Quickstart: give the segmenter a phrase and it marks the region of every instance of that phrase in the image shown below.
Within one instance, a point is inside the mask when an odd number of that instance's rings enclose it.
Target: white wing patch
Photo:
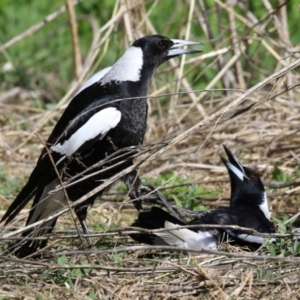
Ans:
[[[59,153],[63,155],[70,156],[76,152],[85,142],[93,139],[100,135],[101,135],[100,139],[110,130],[116,127],[120,121],[121,117],[121,112],[114,107],[111,107],[104,109],[94,115],[67,140],[62,143],[57,144],[52,146],[51,149],[53,151]]]
[[[131,81],[136,82],[140,80],[141,71],[143,64],[143,53],[141,48],[137,47],[131,46],[124,54],[112,67],[103,77],[101,80],[101,86],[112,81]]]
[[[75,95],[75,96],[85,89],[97,82],[99,82],[104,75],[112,68],[110,67],[108,67],[104,69],[95,74],[85,82]]]
[[[188,249],[191,249],[199,251],[204,250],[217,250],[217,242],[215,238],[208,232],[204,232],[200,231],[196,232],[185,228],[181,229],[175,229],[173,228],[179,226],[167,221],[165,223],[165,228],[171,231],[167,231],[155,233],[155,235],[159,236],[166,243],[172,246],[180,247]]]

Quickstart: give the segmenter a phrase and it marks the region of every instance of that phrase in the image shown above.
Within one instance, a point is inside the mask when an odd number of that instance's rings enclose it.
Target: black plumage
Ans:
[[[178,40],[171,40],[158,34],[138,39],[113,66],[98,73],[76,94],[58,121],[47,141],[47,145],[60,176],[62,180],[72,182],[75,175],[77,181],[98,170],[98,174],[69,186],[66,190],[69,200],[75,201],[98,186],[104,181],[132,164],[132,160],[123,155],[121,164],[115,164],[118,160],[111,161],[107,159],[126,147],[142,145],[146,129],[147,115],[147,95],[149,82],[156,68],[164,62],[173,57],[184,54],[201,52],[197,50],[176,49],[181,46],[197,44],[201,43]],[[64,192],[61,190],[51,193],[60,183],[47,151],[44,148],[28,181],[6,212],[1,221],[6,224],[12,221],[30,200],[35,197],[26,224],[28,225],[47,217],[59,209],[68,205]],[[76,207],[75,211],[85,234],[89,232],[86,223],[87,207],[93,204],[97,196],[101,195],[102,191],[97,194],[88,198],[86,202]],[[26,241],[15,253],[19,256],[26,256],[45,246],[48,241]],[[123,177],[124,181],[129,189],[129,194],[132,199],[136,198],[140,181],[135,170]],[[22,235],[40,236],[53,231],[57,218],[41,226],[35,231],[29,230]],[[100,166],[87,172],[87,169],[100,161],[105,162]],[[134,201],[136,207],[139,211],[142,207],[140,202]]]

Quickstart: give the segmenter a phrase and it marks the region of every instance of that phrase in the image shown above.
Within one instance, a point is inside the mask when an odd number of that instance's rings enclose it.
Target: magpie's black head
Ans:
[[[257,207],[263,212],[267,219],[271,218],[270,217],[270,213],[268,208],[268,204],[267,197],[265,190],[259,175],[251,169],[244,166],[241,163],[236,157],[229,149],[229,148],[223,145],[228,158],[228,160],[221,156],[220,156],[222,161],[226,167],[230,177],[231,187],[231,193],[230,206],[244,205]]]
[[[183,46],[196,45],[201,45],[201,42],[196,42],[174,39],[170,39],[166,37],[159,35],[149,35],[151,36],[146,36],[139,39],[134,42],[132,46],[136,47],[140,47],[143,51],[144,59],[152,62],[158,66],[159,65],[171,58],[185,54],[196,53],[202,52],[200,50],[186,49],[176,49]]]
[[[197,53],[202,51],[189,49],[177,49],[178,47],[192,45],[198,45],[203,43],[180,40],[172,40],[160,35],[149,35],[141,38],[135,41],[118,61],[105,73],[100,82],[102,85],[114,83],[119,83],[126,82],[126,84],[133,83],[133,85],[130,89],[135,96],[147,94],[148,86],[153,73],[158,66],[169,59],[180,55],[192,53]],[[139,85],[138,89],[135,85]]]

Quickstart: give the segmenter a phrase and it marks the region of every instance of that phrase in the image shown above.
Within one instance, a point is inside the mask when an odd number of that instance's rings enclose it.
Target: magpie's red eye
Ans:
[[[164,50],[166,48],[167,44],[168,43],[164,40],[162,40],[158,42],[157,45],[159,49]]]
[[[249,179],[254,180],[257,178],[255,174],[250,174],[249,177]]]

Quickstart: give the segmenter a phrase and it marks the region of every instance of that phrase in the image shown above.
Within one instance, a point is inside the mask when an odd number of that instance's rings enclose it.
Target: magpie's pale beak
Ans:
[[[168,52],[167,57],[170,58],[185,54],[198,53],[202,52],[201,50],[187,49],[177,49],[177,48],[186,46],[197,45],[203,45],[203,43],[199,42],[190,41],[175,39],[171,39],[171,40],[174,44],[170,49]]]
[[[248,179],[247,175],[245,173],[244,167],[234,154],[229,150],[229,148],[224,145],[223,146],[228,158],[228,160],[221,156],[220,157],[222,161],[226,167],[230,175],[232,173],[238,178],[242,181],[244,181],[245,178]]]

